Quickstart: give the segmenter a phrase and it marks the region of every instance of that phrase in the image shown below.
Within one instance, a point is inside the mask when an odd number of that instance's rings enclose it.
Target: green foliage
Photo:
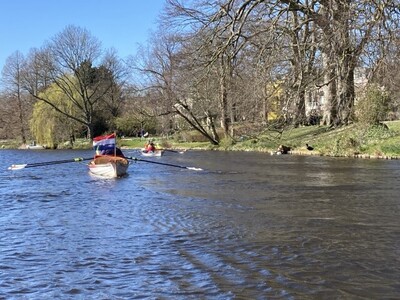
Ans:
[[[30,128],[33,135],[38,143],[45,145],[52,148],[55,144],[55,137],[54,130],[56,126],[55,124],[57,121],[57,115],[54,110],[47,104],[43,102],[39,101],[34,106],[32,117],[30,121]]]
[[[200,133],[196,131],[187,131],[183,132],[179,132],[175,137],[178,141],[183,142],[205,142],[209,141],[205,136]]]
[[[378,140],[388,138],[394,136],[396,133],[392,131],[384,124],[379,124],[381,125],[374,125],[369,127],[366,132],[366,137],[371,140]]]
[[[396,155],[400,154],[400,144],[398,139],[397,142],[397,143],[384,144],[380,147],[383,153],[390,155]]]
[[[228,149],[236,143],[231,137],[227,136],[227,137],[222,138],[219,144],[219,148],[220,147],[224,149]]]
[[[119,132],[124,134],[122,135],[132,136],[136,136],[138,131],[139,129],[140,131],[140,122],[129,116],[124,116],[126,117],[120,117],[115,119],[115,125],[118,131]]]
[[[100,116],[95,116],[93,122],[92,121],[93,126],[93,130],[92,133],[93,137],[98,136],[104,134],[108,134],[106,133],[111,132],[114,130],[109,126],[107,119],[98,117]]]
[[[372,125],[376,125],[385,120],[389,111],[390,98],[388,93],[378,86],[373,84],[367,87],[367,91],[361,97],[356,104],[356,115],[359,122],[363,124]]]
[[[37,142],[51,148],[56,147],[59,143],[69,140],[71,135],[80,129],[80,124],[57,111],[49,104],[43,101],[39,101],[34,104],[33,113],[30,122],[30,129],[32,134]],[[39,96],[44,97],[50,102],[72,115],[77,115],[75,108],[62,92],[56,85],[52,85]]]
[[[120,147],[127,148],[143,148],[144,144],[146,141],[145,139],[139,138],[125,138],[127,139],[122,139],[118,140],[118,144]]]
[[[173,146],[171,142],[166,139],[162,138],[164,139],[161,139],[158,143],[160,147],[165,149],[172,148]]]
[[[115,125],[118,132],[126,136],[137,136],[137,133],[143,128],[147,132],[154,134],[158,131],[156,130],[157,126],[157,122],[155,118],[150,117],[143,119],[143,116],[139,116],[134,114],[126,114],[123,116],[115,119]]]

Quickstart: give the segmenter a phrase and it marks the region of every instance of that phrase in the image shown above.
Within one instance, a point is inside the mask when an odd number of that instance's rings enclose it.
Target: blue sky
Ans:
[[[156,29],[156,23],[166,0],[11,0],[0,0],[0,73],[7,58],[17,50],[26,55],[31,48],[40,48],[45,42],[64,30],[67,25],[75,25],[87,29],[90,33],[101,41],[104,49],[115,48],[122,59],[136,52],[138,44],[145,44],[150,37],[151,31]]]

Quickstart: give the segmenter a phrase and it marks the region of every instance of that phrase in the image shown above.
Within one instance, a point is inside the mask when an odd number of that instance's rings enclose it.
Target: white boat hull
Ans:
[[[122,177],[122,176],[126,175],[129,165],[129,161],[125,158],[121,157],[111,156],[103,155],[105,156],[97,156],[88,164],[89,170],[91,173],[97,176],[112,178]]]
[[[26,149],[35,150],[40,150],[45,149],[45,147],[41,145],[28,145],[27,144]]]
[[[147,152],[143,150],[141,150],[141,155],[147,157],[161,157],[163,153],[163,150],[159,150],[151,151]]]

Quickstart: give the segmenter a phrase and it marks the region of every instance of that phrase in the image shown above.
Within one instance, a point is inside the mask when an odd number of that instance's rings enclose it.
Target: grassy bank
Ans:
[[[251,136],[242,136],[236,141],[228,140],[223,140],[219,146],[213,146],[208,142],[187,142],[170,139],[154,138],[160,146],[166,148],[200,149],[215,150],[248,151],[275,152],[281,144],[290,147],[293,154],[306,154],[330,156],[345,157],[371,157],[394,158],[400,158],[400,121],[385,122],[382,126],[363,126],[356,124],[336,129],[331,129],[326,126],[308,126],[297,128],[293,128],[289,127],[281,131],[275,130],[267,130]],[[142,148],[145,141],[136,138],[123,140],[120,142],[121,146],[131,148]],[[308,151],[305,144],[309,144],[314,147],[314,151]]]
[[[325,126],[309,126],[297,128],[288,128],[280,133],[274,132],[265,132],[257,137],[232,145],[230,149],[238,150],[276,151],[280,144],[291,147],[293,154],[309,154],[330,156],[353,157],[373,157],[396,158],[400,157],[400,121],[391,121],[379,126],[363,126],[356,124],[336,129],[331,129]],[[314,147],[314,151],[308,151],[305,144],[309,144]]]
[[[234,141],[227,139],[223,140],[219,146],[214,146],[207,142],[199,142],[185,141],[181,139],[173,138],[168,139],[155,137],[156,143],[162,148],[220,150],[276,152],[280,144],[290,147],[292,154],[306,154],[343,157],[366,157],[389,158],[400,158],[400,121],[390,121],[381,126],[363,126],[356,124],[336,129],[331,129],[325,126],[308,126],[297,128],[289,127],[283,130],[266,130],[250,136],[241,136],[238,140]],[[123,148],[143,148],[144,144],[146,140],[139,138],[125,138],[118,140],[118,144]],[[0,148],[12,148],[17,149],[20,145],[16,142],[11,140],[5,141],[0,141]],[[78,140],[74,147],[78,149],[90,149],[92,144],[87,141],[83,140]],[[314,147],[314,151],[307,151],[305,144],[309,144]]]

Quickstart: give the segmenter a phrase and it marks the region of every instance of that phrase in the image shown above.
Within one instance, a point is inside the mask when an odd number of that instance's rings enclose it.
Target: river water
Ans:
[[[0,150],[0,299],[396,299],[400,298],[400,161],[350,159],[287,155],[273,156],[261,153],[237,152],[188,151],[183,154],[168,152],[161,158],[145,158],[156,162],[204,168],[198,171],[142,162],[133,163],[128,170],[129,176],[117,179],[103,179],[94,177],[88,173],[86,162],[77,162],[11,171],[6,168],[12,164],[60,160],[78,157],[91,157],[92,151],[30,150]],[[132,150],[124,153],[131,156],[139,156]]]

